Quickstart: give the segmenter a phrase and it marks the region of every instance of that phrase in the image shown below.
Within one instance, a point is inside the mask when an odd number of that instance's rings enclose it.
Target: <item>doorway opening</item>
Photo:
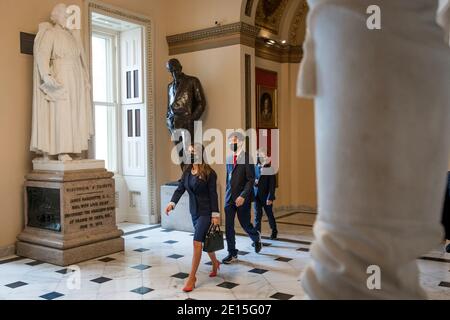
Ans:
[[[113,172],[116,186],[116,215],[117,223],[147,224],[155,224],[160,221],[156,211],[153,146],[153,104],[151,96],[151,79],[150,30],[151,26],[150,21],[140,17],[124,13],[121,18],[120,10],[104,7],[93,1],[89,6],[89,31],[95,126],[95,134],[91,146],[91,157],[104,160],[107,170]]]

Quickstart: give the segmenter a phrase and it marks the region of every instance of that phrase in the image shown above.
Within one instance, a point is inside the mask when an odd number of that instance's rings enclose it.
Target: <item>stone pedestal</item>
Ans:
[[[112,173],[106,170],[102,161],[90,160],[86,162],[78,161],[78,165],[56,161],[52,163],[39,163],[40,167],[47,170],[36,170],[35,162],[33,172],[26,176],[26,180],[24,188],[25,198],[25,230],[18,236],[17,249],[18,255],[62,266],[66,266],[124,250],[123,232],[117,228],[115,216],[115,187]]]
[[[170,202],[172,196],[178,185],[172,184],[161,185],[161,224],[162,228],[167,229],[190,232],[194,231],[191,215],[189,211],[189,196],[187,192],[184,193],[177,205],[175,209],[167,216],[165,212],[166,205]]]

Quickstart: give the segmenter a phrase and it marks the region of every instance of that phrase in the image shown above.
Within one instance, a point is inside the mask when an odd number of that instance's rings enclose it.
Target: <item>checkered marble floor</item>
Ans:
[[[41,300],[65,299],[76,300],[112,300],[215,299],[219,300],[252,299],[263,300],[268,299],[297,300],[306,298],[299,282],[301,272],[310,260],[308,241],[278,241],[264,240],[264,247],[260,254],[255,254],[248,237],[237,236],[237,247],[240,251],[239,262],[231,265],[222,265],[218,277],[209,279],[210,266],[208,256],[204,253],[197,277],[197,287],[192,293],[181,292],[190,267],[192,252],[192,234],[178,231],[164,230],[157,226],[140,229],[126,226],[125,251],[85,262],[66,268],[14,256],[0,261],[0,299]],[[439,252],[432,252],[427,258],[419,260],[422,282],[431,299],[450,299],[450,257]],[[224,258],[226,251],[218,252],[218,258]]]

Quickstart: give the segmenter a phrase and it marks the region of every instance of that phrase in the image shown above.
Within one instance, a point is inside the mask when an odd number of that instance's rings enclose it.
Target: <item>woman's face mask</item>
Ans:
[[[192,164],[196,163],[197,164],[201,162],[200,159],[200,158],[196,153],[192,152],[190,154],[191,165]]]

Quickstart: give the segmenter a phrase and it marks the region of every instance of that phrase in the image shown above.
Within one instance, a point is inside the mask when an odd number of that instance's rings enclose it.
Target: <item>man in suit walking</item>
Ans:
[[[255,228],[261,233],[261,225],[263,212],[263,208],[267,216],[270,227],[272,231],[270,238],[272,239],[276,239],[278,234],[277,227],[273,212],[273,202],[275,199],[275,189],[276,179],[273,170],[270,166],[270,161],[269,159],[263,150],[258,150],[258,159],[257,164],[255,167],[255,182],[254,191],[255,197],[254,201],[255,219]]]
[[[262,247],[260,234],[252,224],[250,211],[253,198],[253,188],[255,177],[255,171],[254,164],[250,163],[250,158],[243,149],[244,135],[239,132],[233,132],[228,138],[230,148],[233,152],[232,156],[227,159],[226,167],[227,169],[225,202],[226,234],[228,254],[222,261],[225,264],[229,264],[237,260],[238,252],[235,243],[235,227],[234,223],[236,214],[242,227],[254,243],[255,252],[259,253]]]

